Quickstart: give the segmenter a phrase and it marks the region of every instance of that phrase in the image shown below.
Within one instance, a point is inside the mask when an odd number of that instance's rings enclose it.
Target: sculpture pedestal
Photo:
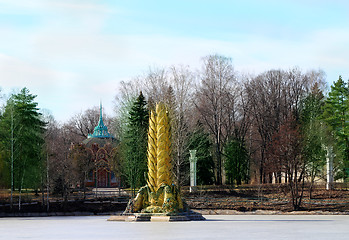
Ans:
[[[155,222],[165,222],[186,221],[199,221],[206,220],[201,214],[190,210],[189,212],[185,212],[172,215],[168,215],[160,213],[137,213],[126,215],[115,216],[111,216],[108,220],[109,221],[114,221],[135,222],[150,222],[148,221]]]
[[[190,219],[189,219],[185,216],[152,216],[151,219],[152,222],[166,222],[183,221],[190,221]]]

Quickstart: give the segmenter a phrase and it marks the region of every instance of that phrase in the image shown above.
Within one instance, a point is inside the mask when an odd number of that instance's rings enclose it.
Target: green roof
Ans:
[[[108,130],[107,126],[104,125],[102,117],[102,104],[100,104],[100,116],[98,124],[94,129],[94,130],[93,134],[89,134],[88,137],[89,138],[114,138],[108,131]]]

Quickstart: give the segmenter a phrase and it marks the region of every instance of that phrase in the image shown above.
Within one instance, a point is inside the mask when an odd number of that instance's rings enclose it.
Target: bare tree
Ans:
[[[88,177],[89,172],[92,170],[95,165],[93,160],[94,158],[92,151],[86,148],[87,147],[83,144],[75,144],[71,146],[70,151],[70,159],[71,159],[73,163],[73,167],[72,171],[75,171],[79,181],[80,188],[84,189],[83,190],[83,197],[85,200],[86,196],[86,181]]]
[[[305,171],[306,163],[302,156],[301,135],[299,127],[297,122],[294,116],[290,116],[280,125],[279,130],[272,136],[272,140],[268,149],[268,155],[272,156],[275,162],[271,163],[269,169],[272,171],[282,172],[285,173],[287,180],[287,193],[290,193],[294,210],[299,210],[301,206],[304,191],[305,181]]]
[[[245,89],[251,104],[251,114],[254,118],[254,124],[256,127],[259,134],[258,146],[259,148],[260,156],[257,161],[256,165],[258,165],[259,171],[260,183],[265,182],[264,164],[266,156],[266,147],[271,140],[271,136],[278,126],[284,110],[281,106],[281,103],[287,103],[284,88],[282,87],[283,81],[283,73],[280,71],[270,71],[256,77],[247,83]]]
[[[144,77],[139,76],[129,81],[122,81],[119,88],[119,94],[116,95],[114,101],[114,108],[116,117],[112,118],[111,127],[116,136],[118,136],[121,141],[123,137],[127,128],[129,114],[128,114],[132,107],[134,102],[143,88],[144,84]]]
[[[75,137],[73,141],[77,143],[81,142],[88,137],[88,135],[93,133],[94,129],[98,124],[100,116],[100,108],[96,106],[92,108],[90,108],[81,113],[77,114],[70,119],[66,125],[65,123],[65,128],[71,132]],[[105,125],[109,126],[113,125],[112,123],[112,119],[109,117],[103,112],[103,121]]]
[[[155,103],[160,102],[168,102],[167,100],[169,96],[169,88],[170,88],[168,72],[163,68],[157,68],[153,69],[149,69],[148,73],[144,79],[144,92],[148,99],[148,103],[149,109],[153,108]]]
[[[77,173],[74,169],[73,162],[70,156],[70,149],[75,137],[68,128],[59,126],[54,123],[49,127],[52,132],[46,140],[48,151],[49,177],[49,181],[53,192],[62,194],[62,196],[65,202],[68,201],[69,189],[77,184],[79,179]]]
[[[259,135],[258,139],[255,139],[259,154],[254,164],[258,167],[259,183],[272,182],[272,174],[266,175],[264,168],[266,159],[266,150],[268,145],[271,141],[272,137],[279,129],[280,124],[292,114],[298,121],[301,104],[301,101],[311,89],[321,74],[321,72],[317,73],[314,71],[304,75],[299,69],[294,68],[288,71],[280,70],[271,70],[263,73],[252,79],[245,84],[245,90],[251,104],[250,111],[252,117],[253,115],[253,124]],[[273,173],[276,175],[275,179],[281,180],[281,173]]]
[[[237,92],[237,86],[236,75],[230,59],[219,55],[212,55],[204,58],[204,62],[203,71],[201,77],[201,82],[198,87],[194,102],[195,106],[201,117],[203,122],[213,137],[215,146],[216,174],[216,184],[222,184],[223,170],[223,149],[226,142],[234,128],[234,120],[236,99],[238,95]]]
[[[189,67],[180,66],[178,67],[172,66],[170,69],[170,80],[172,84],[173,88],[173,93],[174,99],[172,103],[168,103],[168,105],[172,106],[172,116],[171,120],[172,138],[173,145],[175,174],[177,182],[179,186],[183,184],[187,179],[188,174],[185,174],[185,166],[188,161],[186,158],[189,152],[188,145],[189,136],[190,132],[189,127],[194,124],[190,124],[191,117],[191,113],[190,113],[193,109],[192,100],[194,75],[189,69]]]
[[[59,128],[58,124],[52,115],[46,110],[44,110],[43,115],[43,121],[47,124],[46,129],[44,136],[45,146],[44,144],[43,158],[46,160],[44,166],[46,169],[44,170],[46,179],[42,180],[42,184],[46,186],[46,207],[47,211],[49,211],[50,191],[51,191],[50,184],[51,184],[50,179],[50,160],[52,156],[53,152],[53,147],[55,140],[56,136],[54,135],[58,133],[58,128]],[[44,192],[43,188],[42,187],[43,205],[45,205]]]

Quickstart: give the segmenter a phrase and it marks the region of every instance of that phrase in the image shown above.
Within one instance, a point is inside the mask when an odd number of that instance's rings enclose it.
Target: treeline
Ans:
[[[171,122],[173,171],[175,180],[179,185],[189,185],[189,150],[197,150],[198,163],[197,172],[198,185],[227,184],[287,182],[291,193],[297,195],[300,187],[304,186],[305,181],[313,183],[316,179],[325,177],[326,155],[332,152],[334,159],[334,178],[347,180],[349,164],[349,97],[348,82],[343,81],[341,77],[333,83],[328,93],[326,89],[325,75],[320,69],[304,72],[297,68],[286,70],[270,70],[255,76],[236,72],[230,58],[218,55],[211,55],[203,58],[201,69],[194,71],[188,66],[175,66],[168,68],[150,69],[148,73],[123,82],[116,96],[116,117],[104,116],[104,121],[119,142],[117,154],[113,161],[113,170],[121,176],[125,185],[135,188],[145,184],[147,145],[147,135],[149,112],[159,100],[166,103]],[[79,143],[91,133],[98,122],[98,108],[93,108],[74,116],[68,121],[60,126],[51,116],[39,114],[33,95],[25,88],[19,94],[11,96],[1,112],[0,133],[1,137],[0,174],[1,186],[13,185],[17,190],[24,187],[42,188],[49,184],[52,188],[65,189],[77,182],[82,184],[85,175],[81,175],[81,166],[89,166],[88,157],[73,155],[70,150],[71,143]],[[33,108],[20,119],[20,103],[15,101],[21,94],[29,98],[24,104],[28,104]],[[28,171],[37,178],[30,182]],[[29,137],[38,137],[35,141]],[[12,169],[15,175],[11,178]],[[34,119],[28,120],[29,115]]]
[[[335,153],[334,173],[336,179],[345,178],[348,165],[348,84],[338,77],[327,96],[326,89],[325,75],[321,70],[304,72],[296,68],[288,70],[270,70],[255,76],[239,74],[234,70],[231,59],[223,56],[213,55],[203,59],[202,69],[197,72],[191,71],[189,67],[172,67],[168,69],[154,69],[144,76],[123,83],[118,96],[117,135],[124,140],[132,118],[130,110],[137,102],[139,92],[148,102],[143,104],[152,109],[155,102],[162,101],[167,103],[172,124],[172,137],[174,172],[179,183],[188,183],[188,155],[190,148],[199,150],[198,158],[203,157],[205,161],[199,159],[198,164],[205,162],[205,174],[198,176],[200,184],[221,183],[240,184],[245,182],[263,183],[288,181],[290,177],[322,177],[325,161],[327,148],[333,148]],[[293,176],[293,172],[298,176]]]
[[[78,187],[85,189],[85,182],[88,173],[94,166],[93,160],[91,154],[80,143],[87,138],[88,134],[93,132],[94,127],[98,124],[99,116],[99,110],[97,107],[88,109],[83,113],[77,114],[64,124],[58,124],[54,117],[47,112],[43,112],[38,109],[38,103],[35,101],[36,95],[31,94],[27,88],[23,88],[19,93],[15,93],[9,96],[1,110],[0,119],[0,188],[7,188],[11,189],[11,206],[18,198],[19,208],[21,208],[21,198],[23,189],[31,189],[38,193],[41,192],[43,197],[43,202],[48,202],[49,194],[61,195],[66,202],[70,193],[71,188]],[[104,116],[104,121],[111,125],[110,117]]]

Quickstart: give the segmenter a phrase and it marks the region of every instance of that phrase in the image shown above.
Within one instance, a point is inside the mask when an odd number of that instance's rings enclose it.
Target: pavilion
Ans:
[[[87,149],[91,151],[92,156],[94,164],[94,168],[89,173],[88,178],[86,182],[86,187],[96,187],[103,188],[112,187],[116,187],[120,186],[120,177],[116,176],[112,169],[113,159],[115,155],[117,142],[114,136],[108,132],[108,128],[104,125],[102,115],[102,104],[100,104],[100,115],[98,125],[94,129],[93,134],[89,134],[87,140],[86,138],[83,142]]]

